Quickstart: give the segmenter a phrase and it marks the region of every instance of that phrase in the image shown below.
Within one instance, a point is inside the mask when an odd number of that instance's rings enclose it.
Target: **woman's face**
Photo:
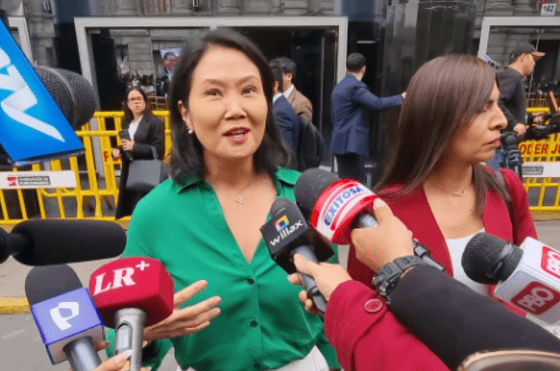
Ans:
[[[146,105],[146,103],[141,93],[136,90],[132,90],[128,95],[127,100],[127,105],[128,107],[132,112],[135,117],[142,115],[145,109]]]
[[[179,107],[185,124],[192,129],[202,145],[205,161],[218,161],[248,158],[252,157],[260,145],[264,136],[268,109],[260,72],[256,65],[244,54],[238,50],[217,46],[209,48],[193,71],[188,106],[179,101]]]
[[[507,126],[507,121],[503,113],[498,105],[500,91],[495,83],[489,100],[482,110],[475,116],[471,123],[457,134],[451,143],[451,151],[454,158],[472,164],[489,160],[494,156],[496,148],[500,146],[500,131]]]

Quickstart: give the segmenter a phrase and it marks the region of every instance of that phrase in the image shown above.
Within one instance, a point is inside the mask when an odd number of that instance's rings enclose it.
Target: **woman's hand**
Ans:
[[[210,321],[219,315],[221,311],[217,306],[221,303],[221,298],[217,296],[207,299],[195,305],[180,309],[179,306],[188,301],[207,286],[207,281],[202,280],[194,283],[174,295],[174,304],[175,308],[170,316],[155,325],[145,328],[144,333],[144,339],[149,342],[164,338],[174,338],[195,333],[202,330],[210,325]]]
[[[299,272],[304,273],[313,277],[318,289],[325,298],[328,301],[333,291],[342,283],[352,279],[346,270],[342,266],[337,264],[321,263],[317,264],[304,258],[304,257],[299,254],[294,254],[294,263]],[[306,311],[313,314],[317,314],[317,311],[311,299],[305,290],[302,290],[299,295],[300,300],[304,305]],[[296,273],[288,276],[288,280],[295,285],[302,285],[302,280],[300,274]]]
[[[399,257],[413,255],[413,246],[412,233],[398,218],[394,216],[391,210],[385,202],[379,198],[374,201],[373,210],[379,225],[374,228],[356,228],[351,233],[351,239],[355,249],[357,259],[366,265],[374,271],[378,271],[385,264]]]
[[[128,151],[132,151],[134,146],[134,140],[130,140],[124,139],[122,141],[122,146],[123,150]]]
[[[92,371],[115,371],[128,370],[127,362],[130,357],[132,350],[128,350],[118,355],[116,355],[108,359]],[[111,344],[105,340],[100,342],[96,342],[94,345],[97,351],[103,350]],[[151,371],[151,366],[146,368],[142,368],[141,371]],[[73,371],[72,367],[68,371]]]
[[[121,153],[119,149],[117,148],[115,148],[113,149],[111,154],[113,159],[116,160],[120,159],[121,157]]]

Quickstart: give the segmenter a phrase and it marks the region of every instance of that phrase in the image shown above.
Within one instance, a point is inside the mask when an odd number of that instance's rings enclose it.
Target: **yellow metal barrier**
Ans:
[[[118,183],[117,178],[121,165],[121,161],[114,161],[111,156],[112,147],[122,144],[118,135],[122,127],[123,112],[96,112],[94,116],[97,120],[98,126],[97,130],[91,130],[88,123],[75,133],[80,137],[84,145],[85,154],[61,160],[53,160],[48,163],[52,171],[71,170],[75,173],[78,185],[74,188],[67,188],[24,190],[0,191],[0,205],[2,209],[0,225],[14,225],[29,218],[28,202],[24,199],[31,193],[36,198],[37,214],[43,219],[50,218],[73,219],[91,219],[114,220],[114,210],[118,197]],[[530,207],[531,211],[560,212],[560,178],[525,178],[524,183],[526,189],[534,198],[534,193],[538,191],[538,202]],[[554,134],[547,140],[522,142],[520,146],[524,162],[554,162],[560,159],[560,135]],[[155,115],[162,118],[165,126],[165,153],[169,154],[171,147],[169,111],[154,111]],[[19,210],[15,210],[18,216],[10,216],[14,211],[10,212],[5,195],[9,193],[12,197],[12,201],[17,201]],[[93,149],[96,145],[101,151],[101,163],[96,163]],[[528,113],[549,112],[548,108],[528,108]],[[33,164],[32,171],[46,171],[45,164]],[[544,196],[553,192],[554,197],[549,196],[548,203]]]
[[[5,225],[14,225],[29,218],[28,208],[30,203],[36,202],[39,218],[84,219],[114,220],[114,210],[118,197],[118,191],[117,170],[120,174],[121,161],[112,160],[111,153],[113,147],[122,144],[118,134],[122,127],[123,112],[96,112],[94,116],[97,120],[98,126],[97,130],[91,130],[89,123],[84,125],[76,134],[82,140],[85,151],[83,155],[60,160],[55,160],[45,163],[32,165],[31,171],[44,171],[49,169],[53,171],[70,170],[75,173],[77,184],[76,188],[65,188],[26,190],[19,189],[10,191],[0,190],[0,204],[2,208],[0,224]],[[154,115],[163,119],[165,130],[165,153],[169,154],[171,147],[169,111],[154,111]],[[5,194],[16,195],[19,205],[19,210],[9,209]],[[98,146],[101,151],[101,163],[96,163],[94,156],[94,146]],[[24,195],[31,193],[32,198],[26,202]],[[9,214],[19,214],[15,218]]]

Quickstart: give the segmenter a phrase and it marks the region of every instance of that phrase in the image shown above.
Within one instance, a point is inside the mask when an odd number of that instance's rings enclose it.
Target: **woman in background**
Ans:
[[[131,139],[122,139],[122,146],[112,149],[112,155],[113,159],[122,159],[122,167],[119,185],[119,193],[115,218],[118,219],[131,214],[137,203],[148,192],[136,191],[130,191],[126,189],[126,183],[129,172],[129,168],[131,161],[138,159],[153,159],[155,150],[158,159],[163,158],[164,152],[164,127],[162,122],[153,115],[149,105],[147,97],[141,87],[132,87],[125,92],[125,96],[123,104],[125,113],[122,128],[126,137]]]
[[[506,125],[506,119],[498,105],[499,83],[497,72],[481,59],[468,55],[447,55],[429,61],[416,72],[410,82],[398,124],[399,135],[386,169],[377,187],[377,192],[388,204],[398,218],[402,220],[418,241],[429,249],[433,258],[445,267],[447,273],[478,292],[492,295],[493,287],[476,283],[466,276],[461,264],[461,257],[467,243],[474,234],[483,231],[519,245],[526,237],[537,238],[536,230],[528,208],[528,196],[520,180],[514,172],[504,169],[496,173],[482,163],[493,157],[496,149],[500,144],[500,132]],[[369,284],[374,272],[358,261],[351,247],[348,268],[353,278]],[[512,311],[521,312],[509,306]]]

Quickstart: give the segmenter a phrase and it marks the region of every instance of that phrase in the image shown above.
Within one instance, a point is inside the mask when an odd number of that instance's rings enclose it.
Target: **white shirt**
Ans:
[[[476,233],[475,234],[455,239],[446,239],[446,241],[451,258],[453,271],[453,277],[460,282],[464,284],[472,289],[476,292],[486,295],[488,294],[487,285],[477,283],[469,278],[466,274],[462,266],[462,256],[467,244],[470,240]],[[477,233],[485,231],[483,229]]]
[[[290,97],[289,96],[295,88],[295,87],[292,83],[292,86],[283,93],[286,98]]]
[[[282,97],[282,93],[277,93],[277,94],[273,96],[273,103],[275,103],[278,98],[280,98],[281,95]]]
[[[143,116],[139,116],[141,117],[136,121],[131,123],[128,129],[131,140],[134,140],[134,136],[137,130],[139,123],[141,120]]]

